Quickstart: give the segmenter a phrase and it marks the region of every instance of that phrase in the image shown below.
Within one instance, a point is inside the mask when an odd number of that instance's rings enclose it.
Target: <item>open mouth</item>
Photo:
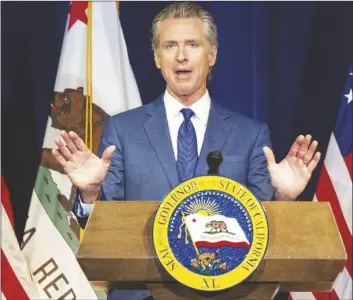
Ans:
[[[183,78],[181,79],[188,78],[190,76],[191,72],[190,70],[178,70],[174,72],[176,73],[174,74],[176,74],[178,78]]]

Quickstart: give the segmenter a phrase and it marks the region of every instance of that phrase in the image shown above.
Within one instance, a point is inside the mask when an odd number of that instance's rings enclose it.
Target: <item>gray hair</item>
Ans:
[[[177,18],[200,18],[206,26],[206,38],[212,46],[218,46],[218,40],[217,27],[212,17],[208,11],[196,4],[191,2],[177,2],[170,5],[165,8],[158,14],[157,14],[152,23],[151,33],[153,34],[151,39],[153,52],[157,50],[159,46],[159,26],[161,22],[167,19]]]
[[[156,52],[159,47],[160,38],[159,35],[159,27],[161,22],[167,19],[190,18],[200,18],[206,27],[205,35],[211,46],[215,46],[218,47],[218,38],[217,27],[215,22],[213,18],[208,11],[196,4],[191,2],[176,2],[164,8],[161,12],[157,14],[152,23],[151,33],[152,35],[151,42],[153,51]],[[210,68],[207,78],[208,81],[210,81],[212,77]]]

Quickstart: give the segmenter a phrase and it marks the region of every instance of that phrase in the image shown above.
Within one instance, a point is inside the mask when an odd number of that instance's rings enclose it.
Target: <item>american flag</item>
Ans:
[[[290,293],[289,299],[297,300],[298,299],[309,300],[313,299],[332,300],[341,299],[339,300],[353,299],[352,292],[352,88],[353,84],[352,65],[351,63],[344,91],[342,98],[338,116],[334,130],[331,135],[326,155],[319,179],[314,199],[314,201],[330,201],[331,205],[348,257],[345,267],[335,281],[331,292],[294,292]]]

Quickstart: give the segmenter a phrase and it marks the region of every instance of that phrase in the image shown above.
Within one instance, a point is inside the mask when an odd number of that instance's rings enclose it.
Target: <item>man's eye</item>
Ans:
[[[198,47],[198,44],[196,43],[190,43],[190,45],[193,49],[194,48]]]
[[[175,45],[173,44],[168,44],[164,47],[167,49],[169,49],[173,47]]]

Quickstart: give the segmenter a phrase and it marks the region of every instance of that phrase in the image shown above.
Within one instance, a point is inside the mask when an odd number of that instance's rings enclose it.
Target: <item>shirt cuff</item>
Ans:
[[[89,204],[83,203],[81,197],[80,193],[78,193],[78,198],[79,202],[77,214],[78,214],[78,217],[84,218],[89,216],[92,210],[93,206],[93,204]]]

